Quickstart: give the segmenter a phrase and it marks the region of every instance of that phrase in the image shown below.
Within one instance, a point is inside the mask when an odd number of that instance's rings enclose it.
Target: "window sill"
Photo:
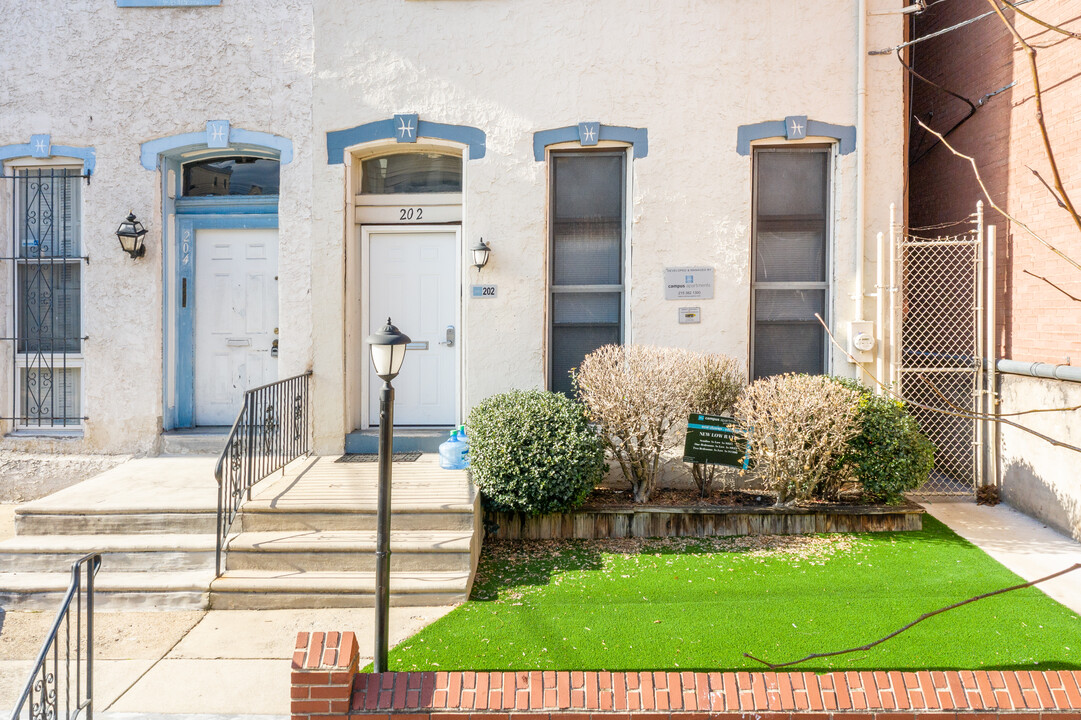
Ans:
[[[14,438],[37,438],[60,439],[81,439],[85,436],[82,428],[63,429],[57,428],[20,428],[6,433],[5,437]]]
[[[186,7],[209,6],[220,6],[222,0],[116,0],[116,4],[119,8],[152,7]]]

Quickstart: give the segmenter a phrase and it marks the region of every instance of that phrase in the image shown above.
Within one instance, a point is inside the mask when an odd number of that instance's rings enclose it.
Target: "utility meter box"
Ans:
[[[849,325],[849,353],[856,363],[868,363],[874,361],[874,351],[876,343],[874,335],[874,323],[870,321],[851,321]]]

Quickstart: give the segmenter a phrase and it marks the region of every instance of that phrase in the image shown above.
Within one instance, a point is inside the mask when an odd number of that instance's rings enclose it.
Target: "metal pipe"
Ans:
[[[900,392],[900,350],[902,342],[902,329],[899,314],[899,305],[898,296],[900,291],[898,273],[898,265],[901,261],[898,245],[896,214],[896,204],[890,203],[889,276],[889,318],[890,338],[889,342],[890,362],[889,382],[894,392]]]
[[[886,341],[885,324],[887,287],[886,283],[887,261],[886,241],[883,232],[878,232],[877,237],[877,260],[876,307],[876,334],[877,338],[876,357],[876,379],[879,383],[878,394],[885,394],[885,388],[881,385],[887,382],[885,375],[886,363]]]
[[[857,135],[857,178],[855,218],[856,232],[855,245],[856,271],[854,299],[855,303],[855,315],[852,320],[863,320],[865,245],[865,187],[867,183],[866,172],[866,134],[867,130],[865,122],[866,106],[866,82],[867,40],[866,36],[867,14],[867,0],[858,0],[857,7],[858,22],[857,45],[858,50],[857,67],[857,100],[856,113]],[[857,363],[857,377],[861,367]]]
[[[389,611],[390,529],[393,407],[394,389],[386,379],[380,393],[380,412],[378,470],[378,504],[376,558],[376,592],[375,639],[373,671],[379,673],[387,671]]]
[[[975,385],[972,400],[974,412],[978,413],[984,410],[985,389],[984,384],[985,377],[983,363],[985,356],[984,309],[984,239],[984,203],[980,199],[977,203],[977,233],[974,262],[975,266],[975,290],[973,299],[975,327],[974,349],[976,357],[982,360],[976,367]],[[984,485],[985,461],[985,443],[988,431],[988,419],[984,418],[973,423],[973,438],[976,451],[975,455],[976,467],[976,486]]]
[[[995,366],[997,371],[1001,373],[1020,375],[1074,382],[1081,382],[1081,367],[1069,365],[1057,365],[1040,362],[1029,362],[1006,359],[999,359]]]
[[[991,224],[987,229],[987,279],[985,284],[986,290],[986,320],[987,340],[986,345],[987,367],[987,414],[992,415],[998,412],[998,391],[996,362],[997,346],[997,315],[996,302],[997,280],[997,227]],[[989,429],[988,442],[990,450],[989,461],[990,485],[999,486],[998,467],[999,456],[998,431],[998,422],[992,422]]]

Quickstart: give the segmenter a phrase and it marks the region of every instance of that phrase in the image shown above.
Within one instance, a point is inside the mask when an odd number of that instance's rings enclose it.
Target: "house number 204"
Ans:
[[[400,220],[421,220],[423,216],[423,208],[400,208]]]

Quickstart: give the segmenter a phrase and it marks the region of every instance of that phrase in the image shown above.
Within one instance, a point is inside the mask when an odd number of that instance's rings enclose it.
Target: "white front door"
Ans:
[[[458,244],[456,230],[419,231],[415,228],[364,229],[368,242],[368,333],[381,329],[389,316],[398,329],[412,339],[399,375],[393,382],[395,390],[394,421],[395,425],[454,425],[457,421],[457,388],[459,350],[461,338],[457,323],[459,296],[457,277]],[[379,425],[379,391],[383,382],[374,374],[369,361],[369,423]]]
[[[202,229],[195,232],[194,326],[194,418],[196,426],[232,425],[241,407],[245,390],[277,380],[276,351],[272,353],[278,324],[277,270],[278,233],[276,229]]]

